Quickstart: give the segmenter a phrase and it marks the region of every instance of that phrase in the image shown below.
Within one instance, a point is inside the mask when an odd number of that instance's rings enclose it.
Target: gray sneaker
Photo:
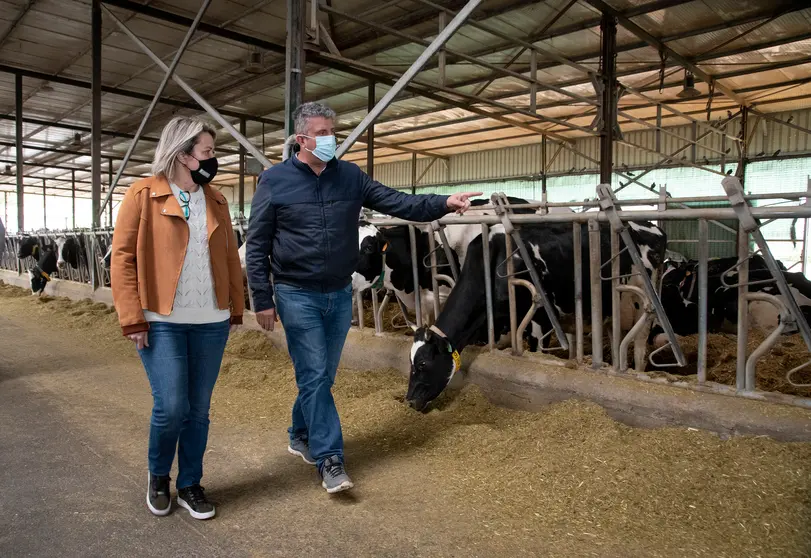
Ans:
[[[312,457],[310,453],[308,442],[299,438],[295,438],[290,441],[288,448],[288,452],[291,454],[302,458],[304,462],[310,465],[316,465],[316,461]]]
[[[320,473],[322,478],[322,486],[327,492],[331,494],[347,490],[353,488],[354,484],[346,473],[342,461],[337,456],[333,456],[324,461],[320,469]]]

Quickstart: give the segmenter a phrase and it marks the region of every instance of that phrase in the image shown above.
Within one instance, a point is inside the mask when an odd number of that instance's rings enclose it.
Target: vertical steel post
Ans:
[[[736,387],[739,392],[745,390],[746,367],[748,335],[748,302],[747,297],[748,291],[749,269],[749,235],[739,222],[738,231],[738,259],[740,263],[738,270],[738,320],[737,343],[736,382]]]
[[[239,170],[238,193],[238,211],[240,216],[244,215],[245,203],[245,169],[246,151],[244,146],[240,145],[239,150]],[[247,126],[246,120],[243,116],[239,122],[240,127],[239,131],[245,137],[247,133],[246,125]]]
[[[421,296],[421,290],[419,282],[419,264],[420,264],[417,253],[416,234],[415,227],[412,225],[408,225],[410,245],[410,250],[412,265],[412,274],[414,285],[414,304],[416,316],[416,323],[418,327],[422,327],[423,323],[422,317]]]
[[[483,264],[485,284],[487,322],[488,326],[488,345],[491,352],[495,350],[494,313],[493,308],[492,278],[491,273],[492,268],[490,260],[489,226],[486,224],[481,224],[481,231],[483,247]]]
[[[108,162],[108,187],[112,189],[108,193],[110,196],[109,204],[107,205],[108,211],[108,221],[109,227],[113,227],[113,203],[112,194],[113,172],[113,159],[109,157]]]
[[[518,320],[516,304],[516,297],[515,286],[512,282],[515,272],[515,264],[514,259],[511,255],[513,252],[513,240],[511,234],[505,234],[505,254],[508,256],[506,268],[508,296],[510,331],[511,349],[512,354],[520,356],[522,347],[518,345],[524,341],[518,338]]]
[[[662,112],[662,106],[657,103],[656,116],[656,126],[657,128],[655,132],[655,148],[658,153],[661,153],[662,148],[661,144]]]
[[[287,27],[286,60],[285,103],[285,141],[294,131],[293,113],[303,101],[304,89],[304,66],[305,56],[304,52],[305,32],[305,0],[287,0]]]
[[[92,228],[99,228],[101,219],[100,209],[101,203],[101,114],[102,44],[102,23],[101,0],[92,0],[91,9],[91,188]]]
[[[411,167],[412,174],[411,183],[411,193],[416,195],[417,171],[417,154],[412,152]]]
[[[75,174],[75,170],[71,170],[71,190],[72,212],[72,228],[75,229],[76,227],[76,195]]]
[[[697,124],[694,120],[691,125],[691,154],[690,152],[691,162],[696,165],[697,157]]]
[[[25,229],[24,214],[24,183],[23,178],[24,174],[23,151],[23,76],[19,73],[15,75],[15,128],[16,150],[16,174],[17,220],[18,232],[23,232]]]
[[[616,122],[615,98],[616,84],[616,18],[603,14],[601,24],[602,41],[601,50],[601,57],[602,61],[601,76],[603,83],[602,103],[601,107],[602,115],[602,128],[600,138],[600,183],[612,185],[613,153],[613,145]]]
[[[547,137],[545,133],[542,136],[541,148],[542,152],[542,193],[544,196],[547,192]]]
[[[532,81],[530,85],[530,112],[537,112],[537,53],[534,49],[531,51],[530,64],[530,77]]]
[[[367,164],[366,173],[370,178],[374,179],[374,123],[369,125],[367,132]],[[368,86],[367,108],[370,113],[374,109],[375,101],[375,84],[374,80],[370,80]],[[445,15],[442,11],[440,15]]]
[[[47,219],[46,196],[46,180],[44,177],[42,180],[43,210],[43,228],[47,230]]]
[[[698,329],[697,374],[698,384],[706,383],[706,375],[708,320],[708,259],[709,255],[708,232],[708,220],[700,219],[698,225],[698,304]]]
[[[741,140],[739,143],[739,156],[738,167],[736,171],[736,175],[740,180],[741,186],[745,187],[745,168],[747,159],[748,145],[748,107],[744,106],[741,109]]]
[[[612,351],[612,366],[615,371],[620,371],[620,365],[621,359],[619,354],[622,335],[621,334],[621,295],[619,290],[620,282],[620,259],[619,255],[620,251],[619,233],[612,225],[610,232],[611,257],[613,258],[611,264],[611,282],[612,320],[611,353]]]
[[[725,134],[721,136],[721,150],[723,153],[721,156],[721,172],[726,174],[726,161],[727,139],[727,135]]]
[[[576,328],[575,335],[576,361],[582,364],[584,357],[584,333],[583,296],[582,290],[583,282],[582,238],[582,223],[573,223],[573,242],[574,250],[573,254],[574,262],[574,275],[575,315],[575,324]]]
[[[438,78],[439,86],[444,87],[446,84],[446,52],[444,48],[440,48],[438,55]],[[441,33],[444,29],[446,25],[446,14],[444,11],[440,11],[438,15],[439,18],[438,23],[438,32]]]
[[[590,263],[591,310],[592,354],[592,368],[597,369],[603,365],[602,305],[601,255],[601,244],[599,222],[595,219],[588,220]]]

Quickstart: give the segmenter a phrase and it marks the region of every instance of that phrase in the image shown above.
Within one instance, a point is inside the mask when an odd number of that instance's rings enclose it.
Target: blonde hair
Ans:
[[[174,117],[163,129],[155,151],[152,166],[152,173],[156,176],[163,176],[170,180],[174,178],[175,161],[180,153],[190,154],[197,143],[201,133],[208,133],[216,140],[216,131],[211,125],[200,119],[192,117]]]

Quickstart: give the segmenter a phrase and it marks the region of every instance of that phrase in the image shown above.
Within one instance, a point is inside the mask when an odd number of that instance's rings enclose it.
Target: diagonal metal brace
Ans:
[[[644,289],[656,313],[657,318],[667,337],[678,365],[682,367],[686,365],[686,360],[677,339],[674,331],[648,273],[644,272],[645,268],[640,255],[639,250],[632,238],[627,227],[620,218],[615,205],[616,200],[610,186],[606,184],[598,184],[597,191],[601,210],[605,212],[613,229],[619,233],[634,263],[641,272],[640,276],[642,280]]]
[[[505,195],[501,194],[493,194],[491,198],[496,214],[500,218],[505,230],[505,234],[509,234],[515,243],[531,277],[534,286],[536,290],[536,294],[533,298],[537,297],[541,300],[533,300],[536,304],[540,303],[543,307],[560,343],[561,347],[565,350],[569,349],[568,339],[558,319],[553,306],[541,282],[540,278],[520,233],[510,221],[507,207],[509,203]]]
[[[730,203],[738,218],[740,225],[746,233],[750,234],[755,241],[762,257],[772,275],[790,313],[794,318],[809,351],[811,351],[811,329],[790,289],[783,273],[779,268],[762,233],[758,222],[751,212],[751,208],[744,197],[744,191],[739,179],[733,176],[727,176],[722,180],[722,184]]]

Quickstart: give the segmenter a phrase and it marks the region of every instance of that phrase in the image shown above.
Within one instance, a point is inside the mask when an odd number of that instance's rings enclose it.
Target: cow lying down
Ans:
[[[434,326],[416,329],[410,353],[411,371],[406,399],[413,408],[422,410],[443,391],[460,367],[459,353],[468,345],[486,341],[486,311],[482,239],[480,235],[470,242],[460,277]],[[574,313],[573,227],[570,223],[523,225],[521,232],[544,287],[559,316]],[[487,267],[493,286],[495,328],[497,332],[509,329],[509,314],[507,280],[497,268],[507,257],[503,226],[493,226],[490,233],[490,257]],[[651,273],[662,264],[667,239],[662,230],[648,222],[629,223],[629,230],[642,255],[646,273]],[[581,237],[583,275],[582,294],[585,320],[589,318],[590,299],[588,249],[588,234],[583,225]],[[518,315],[524,315],[531,307],[530,293],[525,289],[516,289]],[[610,259],[610,228],[601,225],[601,252],[603,262]],[[621,275],[632,273],[632,261],[625,251],[619,258]],[[603,316],[610,316],[611,292],[605,285],[602,291]],[[542,308],[535,316],[541,327],[550,327]],[[515,255],[515,272],[519,273],[526,268],[522,259]]]

